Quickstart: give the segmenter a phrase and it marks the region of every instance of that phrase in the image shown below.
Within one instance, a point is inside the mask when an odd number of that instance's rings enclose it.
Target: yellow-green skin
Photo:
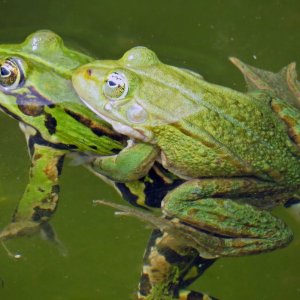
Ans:
[[[96,61],[81,67],[73,73],[73,86],[85,104],[102,118],[111,124],[117,132],[127,135],[131,140],[128,147],[115,156],[94,159],[93,163],[97,171],[115,180],[123,182],[134,180],[145,175],[156,160],[160,161],[164,167],[186,181],[186,182],[169,193],[164,199],[163,210],[167,216],[173,217],[199,228],[224,236],[219,247],[203,246],[203,253],[211,257],[256,253],[271,250],[286,244],[291,240],[291,232],[282,221],[274,217],[265,209],[284,203],[298,192],[300,185],[300,153],[297,144],[300,113],[296,108],[268,93],[259,92],[246,94],[206,82],[198,74],[161,63],[153,52],[143,47],[137,47],[128,51],[119,61]],[[120,80],[113,81],[116,74]],[[225,237],[235,237],[232,241]],[[117,85],[119,90],[113,90]]]

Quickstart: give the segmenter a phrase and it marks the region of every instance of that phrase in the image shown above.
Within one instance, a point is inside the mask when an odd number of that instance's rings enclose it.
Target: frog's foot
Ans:
[[[202,180],[193,180],[183,184],[168,194],[163,201],[163,210],[166,215],[173,218],[177,218],[180,222],[190,227],[199,232],[198,236],[193,232],[188,233],[190,237],[197,240],[199,252],[209,254],[216,257],[221,256],[236,256],[252,254],[269,251],[287,245],[292,239],[292,232],[283,221],[271,215],[268,211],[260,209],[248,204],[245,204],[245,200],[251,201],[252,189],[255,191],[255,185],[257,190],[254,196],[262,195],[273,192],[267,185],[263,191],[263,183],[257,182],[253,179],[204,179]],[[184,226],[180,231],[185,232]]]
[[[48,222],[40,223],[32,221],[19,221],[17,222],[13,222],[6,226],[0,233],[0,241],[7,252],[9,256],[16,258],[16,255],[12,254],[8,249],[3,242],[9,239],[12,239],[17,237],[26,236],[30,236],[39,233],[41,234],[42,238],[52,243],[59,251],[63,256],[67,256],[67,250],[57,237],[57,236],[54,230]]]
[[[51,225],[47,222],[43,222],[40,227],[40,231],[42,238],[46,240],[56,247],[62,256],[66,256],[68,255],[68,251],[64,244],[60,241],[55,231]]]
[[[17,222],[13,222],[6,226],[0,233],[0,241],[11,239],[16,237],[30,235],[35,233],[39,231],[40,225],[39,223],[32,221],[19,221]]]
[[[300,84],[297,79],[296,64],[292,63],[285,67],[277,73],[275,73],[261,69],[248,65],[236,58],[232,57],[231,56],[230,60],[243,74],[245,78],[249,91],[265,90],[273,92],[276,96],[288,102],[294,106],[300,108]]]
[[[0,241],[2,246],[7,253],[9,257],[13,257],[11,258],[18,259],[22,256],[18,253],[12,253],[8,248],[4,242],[4,241],[20,236],[22,236],[35,233],[38,229],[38,226],[36,222],[27,221],[25,222],[13,222],[6,226],[0,233]]]

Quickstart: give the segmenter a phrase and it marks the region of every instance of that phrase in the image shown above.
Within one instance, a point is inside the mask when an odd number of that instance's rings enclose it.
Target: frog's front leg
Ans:
[[[119,154],[111,156],[105,156],[97,157],[93,158],[90,164],[93,170],[105,176],[114,181],[121,182],[126,182],[136,180],[146,175],[152,166],[158,154],[158,149],[150,144],[139,143],[135,144],[130,144],[119,153]]]
[[[208,253],[214,257],[223,256],[237,256],[263,252],[272,250],[284,246],[290,242],[292,238],[292,232],[283,221],[270,214],[269,211],[255,207],[246,203],[255,203],[259,200],[263,202],[266,197],[269,203],[271,197],[278,198],[278,194],[283,198],[287,198],[291,195],[286,193],[274,184],[253,179],[230,179],[213,179],[191,180],[181,185],[167,195],[163,201],[163,210],[166,215],[173,218],[178,218],[181,223],[192,226],[193,229],[197,229],[205,238],[201,240],[201,246],[204,253]]]
[[[66,150],[55,149],[50,147],[34,143],[30,145],[31,157],[30,180],[14,214],[12,222],[0,232],[0,241],[18,236],[30,234],[38,230],[42,226],[49,235],[53,234],[46,223],[50,218],[55,210],[57,205],[59,188],[58,184],[58,180],[61,170]]]

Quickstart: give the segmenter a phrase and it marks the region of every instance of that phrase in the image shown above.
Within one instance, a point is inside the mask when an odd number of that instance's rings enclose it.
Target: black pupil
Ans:
[[[0,72],[2,76],[6,76],[10,74],[9,70],[5,67],[1,67],[0,70]]]
[[[109,86],[113,87],[117,85],[116,84],[114,81],[108,81],[109,85]]]

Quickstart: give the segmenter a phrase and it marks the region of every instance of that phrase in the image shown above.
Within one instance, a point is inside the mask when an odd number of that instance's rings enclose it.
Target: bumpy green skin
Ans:
[[[206,252],[213,257],[242,255],[269,251],[285,245],[291,241],[292,233],[283,222],[266,211],[261,210],[284,203],[298,192],[300,184],[300,167],[299,150],[297,143],[300,114],[295,107],[269,93],[259,92],[245,94],[206,82],[199,75],[161,63],[153,52],[143,47],[130,49],[119,61],[96,61],[79,68],[73,75],[73,85],[84,102],[96,113],[111,124],[115,130],[130,137],[134,142],[117,155],[107,158],[96,158],[93,163],[98,172],[124,182],[143,177],[148,170],[150,161],[160,160],[165,168],[187,182],[168,194],[163,201],[163,211],[169,217],[175,217],[200,229],[207,230],[217,236],[207,236],[207,245]],[[142,160],[141,151],[135,165],[136,150],[141,145],[146,149]],[[127,169],[128,173],[121,178],[118,169]],[[122,87],[119,92],[111,91],[117,84]],[[121,80],[113,81],[116,74]],[[124,160],[124,154],[131,158]],[[147,167],[141,161],[147,161]],[[233,240],[242,236],[242,240]]]
[[[55,243],[55,234],[48,223],[58,204],[59,178],[63,165],[64,157],[70,153],[86,157],[100,155],[110,155],[119,151],[123,148],[126,142],[120,135],[112,130],[110,125],[101,120],[82,103],[72,87],[70,80],[73,69],[92,60],[92,58],[64,47],[62,40],[55,33],[48,31],[40,31],[30,35],[21,45],[0,45],[0,64],[2,68],[8,59],[14,58],[23,72],[19,84],[7,87],[1,85],[5,79],[6,71],[0,70],[0,110],[17,120],[26,137],[31,160],[30,177],[29,183],[14,215],[12,223],[0,232],[0,241],[22,235],[27,235],[35,232],[39,229],[43,230]],[[152,168],[144,179],[122,183],[115,183],[115,187],[119,190],[125,199],[135,205],[160,207],[161,200],[167,192],[182,182],[174,175],[167,172],[158,165]],[[181,266],[186,271],[182,276],[191,269],[199,270],[198,255],[182,258]],[[175,278],[178,280],[178,290],[188,285],[180,276]],[[173,289],[165,282],[160,285],[163,289],[173,295]],[[211,264],[212,260],[203,259],[202,265],[207,267]],[[91,171],[99,175],[93,168],[93,165],[88,165]],[[202,274],[194,271],[194,279]],[[172,276],[169,274],[170,281]]]

